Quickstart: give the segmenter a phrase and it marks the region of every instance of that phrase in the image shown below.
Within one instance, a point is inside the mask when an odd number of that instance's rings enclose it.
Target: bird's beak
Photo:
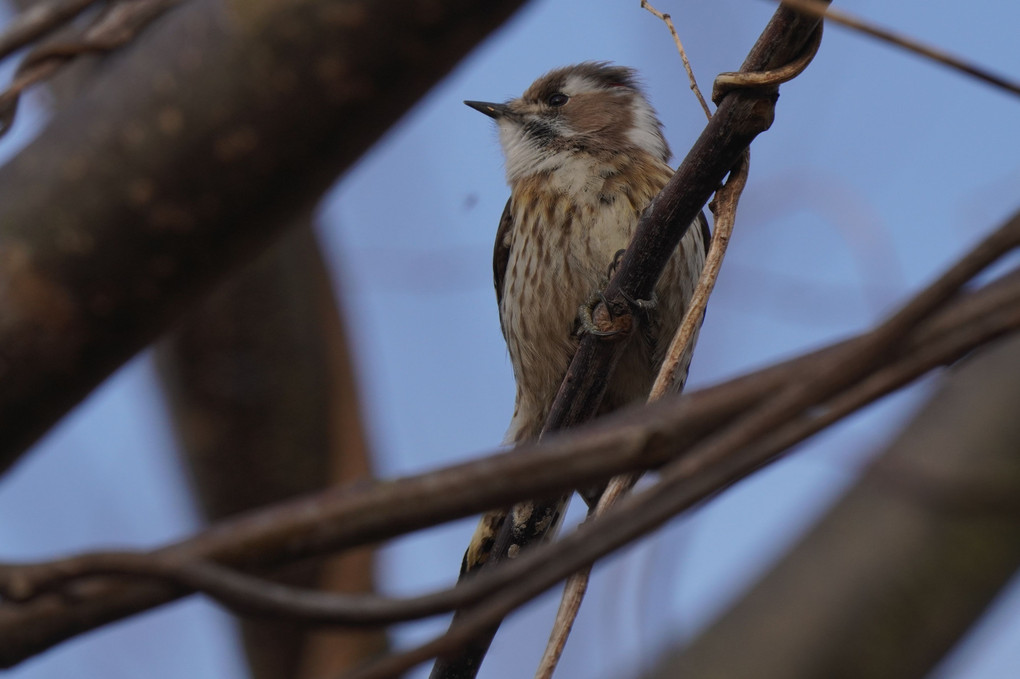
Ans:
[[[505,104],[493,103],[477,101],[463,101],[466,105],[494,119],[498,120],[509,114],[509,107]]]

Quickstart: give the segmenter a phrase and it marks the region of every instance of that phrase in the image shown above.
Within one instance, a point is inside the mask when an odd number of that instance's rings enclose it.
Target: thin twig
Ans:
[[[641,7],[645,9],[665,23],[672,36],[689,79],[691,89],[696,96],[707,118],[711,119],[712,113],[700,90],[684,47],[672,20],[671,15],[660,12],[649,3],[648,0],[641,0]]]
[[[823,33],[823,24],[819,24],[804,49],[798,57],[775,69],[764,71],[751,72],[743,70],[735,72],[725,72],[718,75],[713,83],[712,101],[718,104],[730,91],[742,89],[772,88],[789,81],[801,74],[813,60],[820,47]]]
[[[691,300],[667,352],[648,398],[649,403],[656,401],[664,395],[678,390],[678,382],[686,372],[697,333],[702,323],[710,294],[714,288],[732,232],[739,198],[746,183],[750,152],[746,150],[731,173],[730,178],[717,194],[714,208],[716,219],[708,257]],[[591,565],[571,575],[566,582],[552,630],[534,679],[551,679],[562,653],[587,589],[591,570]],[[820,25],[809,48],[798,58],[778,69],[757,73],[727,73],[719,76],[713,88],[713,100],[718,103],[727,92],[738,87],[746,88],[776,86],[797,76],[805,69],[817,52],[821,39]],[[589,513],[589,520],[601,516],[632,488],[641,474],[632,472],[612,478],[597,504]],[[642,5],[658,16],[657,11],[642,0]],[[667,15],[665,19],[672,30],[672,24]]]
[[[146,579],[188,591],[201,592],[241,615],[280,619],[311,624],[356,627],[383,625],[426,617],[476,603],[492,592],[483,580],[471,580],[460,586],[410,598],[390,598],[367,594],[344,594],[307,589],[283,584],[208,561],[199,560],[183,561],[168,558],[157,552],[93,552],[51,562],[0,565],[0,594],[6,600],[23,604],[42,596],[56,592],[73,600],[76,590],[97,578],[121,577]]]
[[[102,0],[66,0],[62,2],[40,2],[25,10],[9,22],[0,36],[0,59],[4,59],[17,50],[62,27],[92,5],[96,4]]]
[[[1004,77],[933,46],[927,45],[906,35],[883,28],[816,0],[772,0],[812,16],[820,17],[878,39],[949,67],[1015,95],[1020,95],[1020,83]]]
[[[22,92],[29,87],[49,78],[70,62],[82,55],[106,53],[122,47],[130,42],[156,18],[183,0],[122,0],[107,7],[92,24],[75,36],[39,46],[27,55],[18,67],[11,85],[0,93],[0,138],[10,130],[15,117]]]
[[[709,298],[715,286],[734,226],[738,201],[746,184],[749,168],[749,154],[746,150],[741,160],[734,168],[729,178],[717,194],[714,212],[714,228],[707,257],[692,298],[667,352],[660,370],[649,394],[648,401],[654,402],[666,394],[677,391],[677,381],[685,370],[698,331],[703,321]]]

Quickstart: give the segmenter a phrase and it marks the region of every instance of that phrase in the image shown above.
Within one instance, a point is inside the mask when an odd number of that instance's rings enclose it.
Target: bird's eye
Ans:
[[[546,101],[547,104],[552,107],[560,107],[564,105],[569,101],[569,97],[562,93],[557,92],[549,96]]]

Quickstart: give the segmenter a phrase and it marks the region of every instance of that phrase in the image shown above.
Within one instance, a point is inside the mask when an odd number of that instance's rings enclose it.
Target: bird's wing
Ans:
[[[702,244],[705,256],[708,254],[711,237],[711,233],[706,215],[702,209],[696,217],[701,234],[702,240]]]
[[[502,301],[504,289],[505,276],[509,261],[512,241],[513,222],[511,208],[511,199],[508,199],[500,220],[496,234],[493,256],[493,264],[494,282],[497,301],[497,306],[500,311],[500,320],[501,328],[505,338],[505,331],[503,327],[502,310]]]

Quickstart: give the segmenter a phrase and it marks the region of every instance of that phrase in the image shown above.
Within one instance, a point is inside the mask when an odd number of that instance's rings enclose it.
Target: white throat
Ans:
[[[525,135],[522,129],[518,124],[500,121],[499,126],[500,141],[504,152],[507,182],[511,184],[519,179],[536,174],[555,170],[563,161],[563,153],[542,147],[536,140]]]

